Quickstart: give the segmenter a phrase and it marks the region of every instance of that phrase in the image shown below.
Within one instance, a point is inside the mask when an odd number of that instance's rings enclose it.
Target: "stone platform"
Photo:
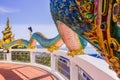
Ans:
[[[14,64],[10,63],[4,63],[0,62],[0,80],[59,80],[57,78],[50,73],[40,68],[27,65]]]

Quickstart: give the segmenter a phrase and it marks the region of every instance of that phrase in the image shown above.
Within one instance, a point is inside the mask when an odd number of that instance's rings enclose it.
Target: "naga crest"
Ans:
[[[84,39],[86,40],[94,46],[104,58],[105,60],[110,66],[117,74],[120,78],[120,0],[51,0],[51,4],[50,2],[51,7],[51,11],[53,18],[55,22],[60,21],[65,24],[70,28],[76,33]]]

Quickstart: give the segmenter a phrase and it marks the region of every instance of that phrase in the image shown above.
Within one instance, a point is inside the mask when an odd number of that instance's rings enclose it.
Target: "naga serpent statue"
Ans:
[[[85,47],[87,43],[88,42],[94,46],[100,54],[104,57],[105,61],[109,64],[111,69],[116,72],[119,78],[120,76],[120,0],[51,0],[50,3],[50,7],[52,16],[55,23],[60,34],[56,36],[56,37],[52,39],[48,39],[44,37],[41,33],[35,33],[31,36],[30,41],[24,40],[23,39],[12,41],[12,42],[7,44],[3,44],[3,47],[8,48],[13,45],[16,44],[24,44],[30,48],[34,48],[35,46],[36,40],[43,47],[48,48],[49,51],[57,50],[61,45],[65,43],[68,49],[68,55],[74,56],[75,55],[81,54],[83,53],[82,51]]]
[[[103,56],[105,60],[116,73],[117,73],[118,77],[120,77],[120,0],[51,0],[50,6],[53,19],[63,40],[66,45],[70,51],[70,55],[74,55],[72,53],[79,51],[80,49],[81,48],[78,40],[79,38],[80,37],[84,39],[93,45],[99,52]]]

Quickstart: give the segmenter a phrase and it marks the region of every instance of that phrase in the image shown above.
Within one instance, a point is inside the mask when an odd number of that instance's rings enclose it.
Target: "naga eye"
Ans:
[[[113,42],[110,43],[110,48],[116,50],[120,49],[119,48],[118,44],[117,43],[113,41]]]
[[[110,46],[110,48],[114,49],[114,47],[115,47],[113,43],[111,43]]]
[[[101,29],[104,30],[106,29],[106,23],[104,21],[100,26]]]
[[[101,24],[100,28],[103,29],[105,28],[105,25],[103,24]]]

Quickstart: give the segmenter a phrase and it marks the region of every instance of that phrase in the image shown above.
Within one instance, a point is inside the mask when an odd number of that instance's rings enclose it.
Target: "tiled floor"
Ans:
[[[53,75],[46,71],[37,67],[30,66],[26,65],[13,64],[9,63],[0,63],[0,80],[57,80]]]

